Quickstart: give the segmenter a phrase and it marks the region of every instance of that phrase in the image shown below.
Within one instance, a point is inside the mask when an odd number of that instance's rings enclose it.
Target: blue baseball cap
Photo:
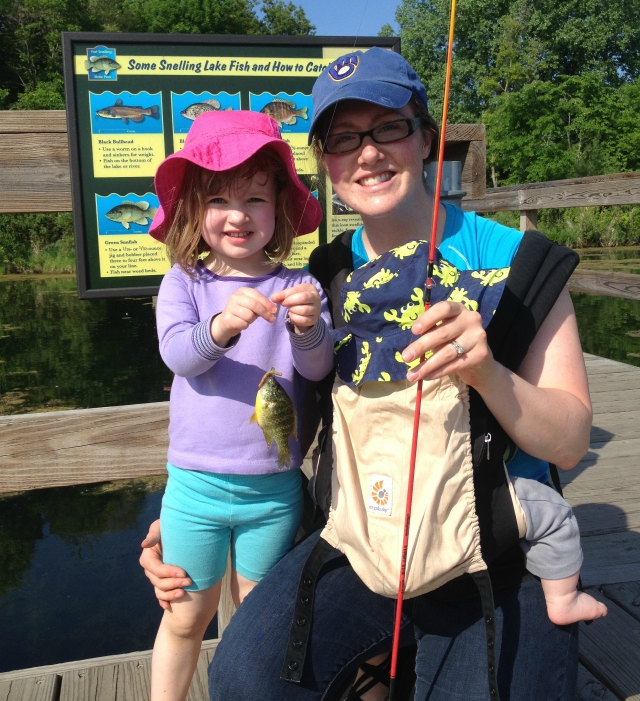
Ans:
[[[365,52],[355,51],[344,55],[331,63],[316,80],[312,90],[314,108],[309,134],[309,144],[320,118],[328,108],[342,100],[354,99],[364,101],[392,109],[399,109],[405,106],[413,95],[427,109],[427,97],[425,88],[410,64],[398,53],[378,47],[374,47]]]

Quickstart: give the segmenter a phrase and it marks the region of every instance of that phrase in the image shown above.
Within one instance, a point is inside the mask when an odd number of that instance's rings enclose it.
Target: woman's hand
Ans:
[[[276,320],[277,306],[265,296],[253,288],[242,287],[235,291],[228,299],[224,310],[213,318],[211,325],[211,335],[216,345],[222,348],[226,347],[230,340],[244,330],[260,316],[272,324]]]
[[[489,384],[495,372],[496,363],[487,343],[487,339],[480,314],[469,310],[463,304],[456,302],[444,301],[436,304],[417,318],[412,327],[412,332],[420,337],[409,345],[402,353],[404,362],[411,362],[429,352],[434,352],[427,360],[416,367],[409,370],[406,377],[411,381],[436,379],[452,373],[457,373],[466,384],[476,388]]]
[[[139,560],[140,564],[145,570],[145,574],[154,587],[155,593],[161,607],[166,610],[171,610],[170,602],[181,598],[186,594],[181,587],[187,586],[192,583],[181,568],[163,564],[162,557],[162,549],[160,539],[160,521],[156,520],[150,525],[148,534],[141,544],[143,551]]]
[[[574,311],[569,293],[564,289],[538,332],[517,372],[510,371],[493,358],[478,313],[468,311],[461,303],[440,302],[419,317],[412,328],[413,332],[424,334],[404,350],[403,359],[408,363],[431,349],[435,352],[428,360],[408,373],[408,380],[433,379],[455,372],[467,384],[477,390],[496,419],[519,448],[533,456],[552,463],[563,469],[569,469],[577,463],[588,449],[592,414],[585,368]],[[464,349],[460,356],[451,341],[455,341]]]
[[[311,283],[303,283],[292,287],[275,292],[270,296],[273,303],[280,304],[288,309],[289,319],[294,326],[297,333],[303,333],[314,326],[317,322],[320,316],[321,308],[321,299],[317,288]]]

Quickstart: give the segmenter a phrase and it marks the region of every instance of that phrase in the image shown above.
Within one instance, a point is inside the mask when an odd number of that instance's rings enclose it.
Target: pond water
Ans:
[[[0,672],[91,657],[151,649],[161,614],[150,587],[137,563],[139,547],[149,523],[159,515],[163,479],[154,479],[33,491],[0,499],[0,557],[4,575],[0,580]],[[73,278],[22,278],[0,278],[0,414],[22,413],[161,401],[168,398],[171,376],[158,355],[153,309],[149,298],[78,301]],[[640,301],[572,294],[584,351],[640,366]],[[215,622],[205,637],[215,637]]]
[[[632,274],[640,274],[640,246],[632,246],[630,247],[592,248],[580,249],[580,268],[590,270],[602,270]]]

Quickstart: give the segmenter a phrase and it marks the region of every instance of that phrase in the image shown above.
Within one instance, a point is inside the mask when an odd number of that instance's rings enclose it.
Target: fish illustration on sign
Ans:
[[[260,111],[261,112],[271,117],[277,122],[280,127],[283,124],[290,125],[294,125],[298,118],[308,120],[308,109],[306,106],[298,109],[295,102],[279,98],[274,98],[274,100],[263,107]]]
[[[97,110],[96,115],[103,118],[112,119],[122,119],[125,125],[131,121],[137,123],[143,122],[147,116],[155,119],[159,119],[159,107],[156,105],[146,108],[139,106],[130,106],[124,105],[122,99],[117,99],[114,105]]]
[[[297,438],[297,415],[291,399],[274,377],[283,375],[272,367],[263,377],[260,382],[255,404],[255,410],[250,419],[251,423],[256,422],[263,431],[268,447],[275,441],[278,449],[278,463],[280,468],[290,468],[291,460],[288,441],[289,437]]]
[[[188,120],[195,120],[202,113],[221,110],[220,102],[212,98],[198,103],[193,103],[179,113]],[[231,107],[227,107],[222,111],[228,111],[234,109]]]
[[[141,201],[136,203],[125,201],[106,212],[105,216],[112,221],[120,223],[125,229],[129,229],[131,222],[145,226],[149,224],[157,212],[157,208],[151,207],[147,201]]]
[[[92,56],[84,62],[85,68],[88,72],[92,73],[103,72],[107,75],[112,71],[116,71],[121,68],[121,65],[111,58],[103,56]]]

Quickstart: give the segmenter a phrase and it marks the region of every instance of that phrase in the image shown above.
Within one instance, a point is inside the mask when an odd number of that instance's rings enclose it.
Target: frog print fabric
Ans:
[[[368,381],[387,382],[405,379],[409,365],[402,360],[401,353],[415,338],[411,330],[414,322],[425,309],[425,285],[427,276],[429,247],[427,241],[414,241],[386,252],[350,274],[343,287],[341,295],[342,312],[346,326],[333,331],[334,349],[338,375],[345,385],[356,387]],[[436,252],[431,293],[431,305],[444,300],[463,303],[469,310],[480,313],[484,329],[490,323],[504,290],[510,268],[482,270],[459,270]]]

